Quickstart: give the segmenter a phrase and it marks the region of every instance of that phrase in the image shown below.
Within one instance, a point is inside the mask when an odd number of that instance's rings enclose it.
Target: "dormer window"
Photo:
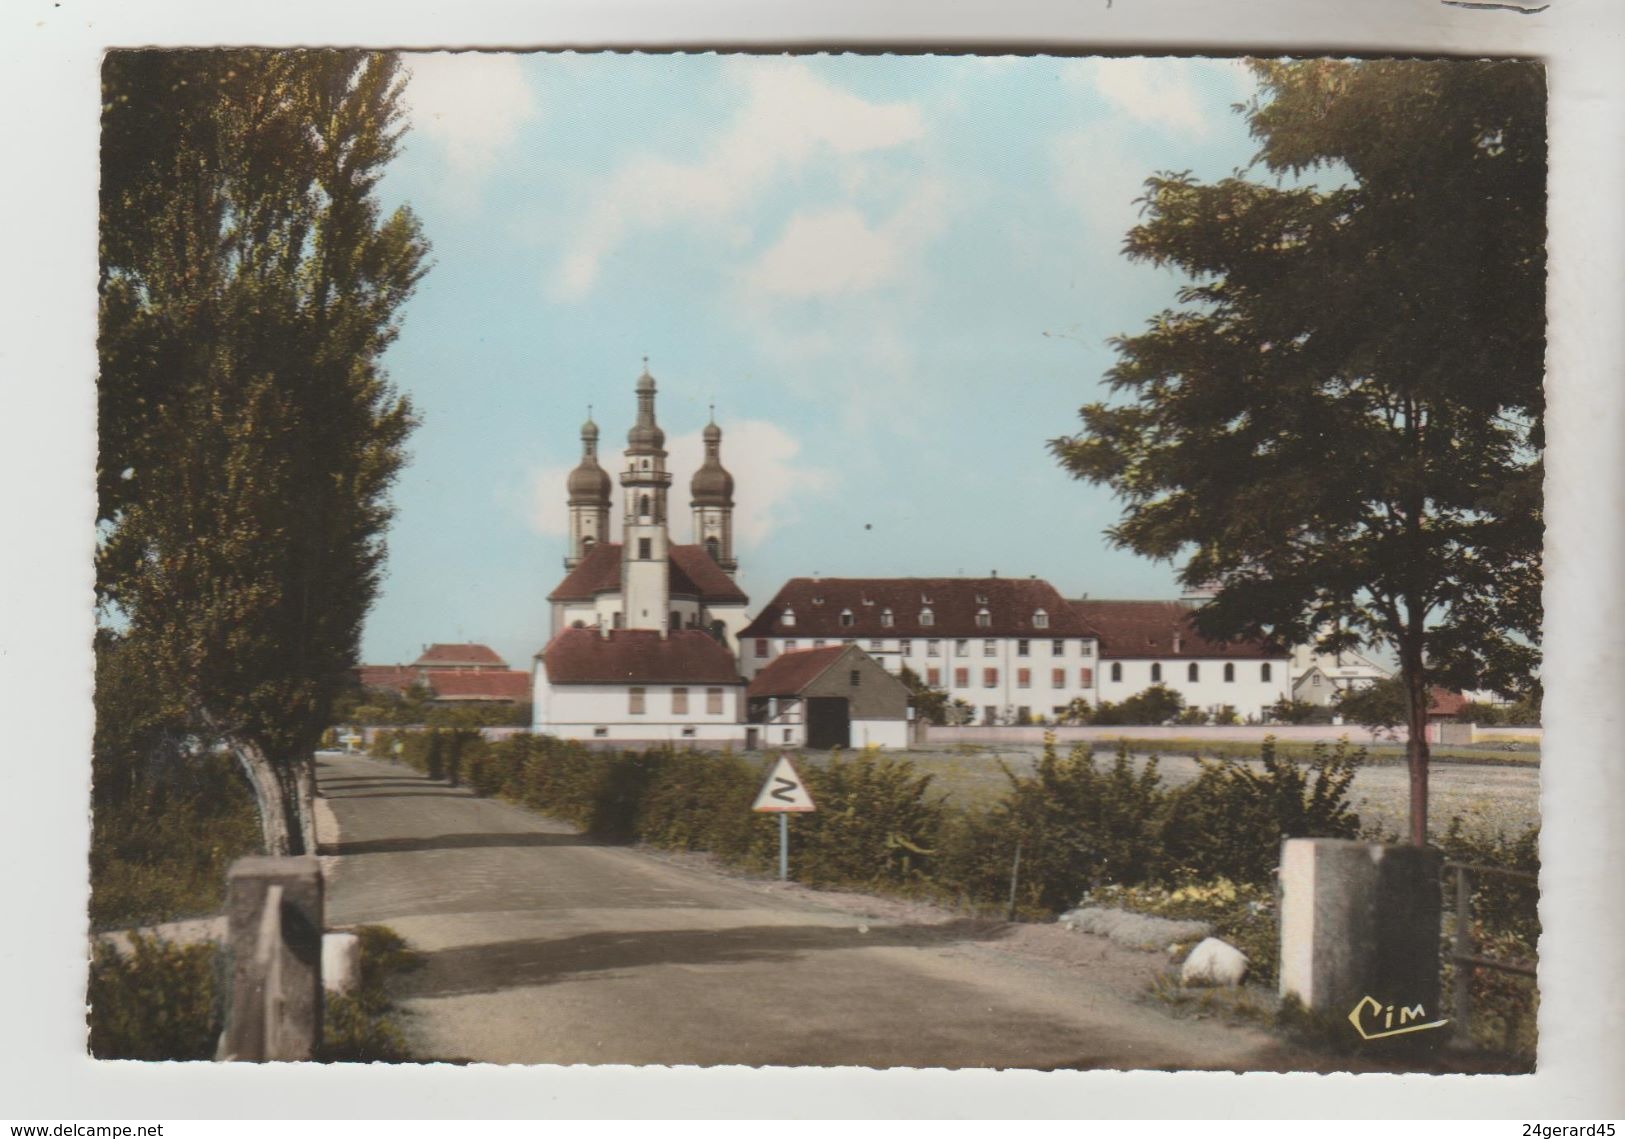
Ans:
[[[987,596],[981,593],[977,593],[974,598],[978,604],[986,604],[988,600]]]
[[[785,626],[790,627],[795,626],[795,615],[793,609],[787,608],[781,612],[780,623]]]
[[[977,613],[975,618],[977,627],[982,628],[987,628],[991,627],[991,614],[989,610],[982,608]]]
[[[934,612],[929,608],[923,608],[919,615],[919,624],[922,626],[934,626]]]
[[[922,593],[921,598],[922,605],[929,605],[933,603],[933,599],[928,595]]]
[[[849,627],[853,625],[855,621],[854,615],[850,609],[843,609],[839,617],[839,624],[844,627]]]
[[[891,609],[887,608],[882,610],[880,617],[880,622],[883,627],[892,627],[894,623],[894,615]]]
[[[1032,623],[1034,628],[1039,629],[1047,629],[1049,624],[1047,611],[1040,609],[1033,614]]]
[[[821,596],[815,596],[811,599],[814,606],[821,606],[824,602],[824,598]]]

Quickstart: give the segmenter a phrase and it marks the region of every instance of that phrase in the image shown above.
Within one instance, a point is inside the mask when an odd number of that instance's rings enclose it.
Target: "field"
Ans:
[[[1515,835],[1539,820],[1539,753],[1458,748],[1438,748],[1430,773],[1430,813],[1433,829],[1441,831],[1453,816],[1461,816],[1470,833]],[[921,772],[933,775],[933,785],[953,806],[976,807],[997,799],[1009,784],[1003,769],[1024,775],[1033,771],[1041,748],[1028,745],[977,746],[961,745],[945,750],[911,750],[905,755]],[[1408,776],[1400,746],[1379,745],[1355,778],[1350,797],[1364,825],[1376,832],[1404,833],[1408,807]],[[1159,771],[1166,785],[1176,787],[1195,779],[1201,769],[1188,750],[1183,754],[1165,752],[1159,756]],[[1256,749],[1233,745],[1227,749],[1235,759],[1257,754]],[[814,752],[797,761],[817,765],[827,761],[827,754]],[[1151,751],[1135,751],[1136,765],[1144,765]],[[1097,761],[1108,754],[1096,749]],[[1216,750],[1203,743],[1203,752]]]

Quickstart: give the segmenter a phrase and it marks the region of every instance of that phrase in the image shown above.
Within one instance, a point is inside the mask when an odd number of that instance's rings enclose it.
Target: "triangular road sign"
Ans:
[[[794,813],[814,812],[816,808],[811,796],[787,756],[781,754],[758,795],[752,809],[761,812]]]

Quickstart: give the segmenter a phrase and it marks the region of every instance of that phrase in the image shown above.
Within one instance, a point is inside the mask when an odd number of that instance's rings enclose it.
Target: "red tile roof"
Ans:
[[[478,644],[434,644],[427,647],[413,665],[420,667],[481,665],[506,668],[506,662],[487,646]]]
[[[1104,659],[1177,659],[1198,658],[1272,659],[1290,656],[1289,651],[1258,641],[1238,640],[1222,643],[1205,637],[1196,629],[1192,619],[1193,605],[1176,601],[1083,600],[1070,603],[1077,618],[1097,631],[1101,643],[1100,656]]]
[[[1433,686],[1430,690],[1430,700],[1426,715],[1433,717],[1455,717],[1469,701],[1464,694]]]
[[[744,683],[730,651],[703,630],[677,630],[662,636],[654,630],[612,630],[606,637],[600,630],[570,628],[559,632],[539,654],[548,680],[553,684],[690,683],[735,685]]]
[[[759,615],[741,632],[740,637],[835,636],[857,638],[916,637],[960,638],[983,637],[1075,637],[1092,635],[1092,630],[1076,616],[1071,606],[1052,585],[1042,579],[889,578],[883,579],[795,578],[786,583]],[[1048,616],[1046,627],[1034,626],[1034,615],[1041,610]],[[793,609],[794,625],[785,625],[781,619],[785,609]],[[977,623],[978,613],[986,609],[989,623],[985,627]],[[922,611],[931,610],[931,624],[921,624]],[[842,624],[843,612],[851,614],[851,625]],[[885,612],[890,611],[892,624],[883,624]]]
[[[515,670],[462,670],[430,672],[427,678],[435,699],[442,700],[474,701],[481,700],[523,702],[531,699],[530,674]]]
[[[362,665],[354,670],[359,682],[363,688],[376,689],[385,689],[404,692],[418,682],[417,670],[408,666],[388,665]]]
[[[707,604],[746,603],[749,599],[700,545],[670,545],[669,588],[673,596],[695,597]],[[601,593],[618,591],[621,587],[621,543],[600,543],[572,570],[548,596],[548,601],[590,601]]]
[[[748,690],[748,697],[790,696],[798,694],[834,664],[836,660],[849,650],[858,651],[852,646],[837,645],[782,653],[752,678]]]

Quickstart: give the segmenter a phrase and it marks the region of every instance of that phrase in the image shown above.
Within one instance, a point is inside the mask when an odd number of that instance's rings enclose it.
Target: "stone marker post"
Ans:
[[[1281,928],[1280,993],[1297,997],[1307,1009],[1350,1022],[1350,1030],[1367,1039],[1397,1036],[1440,1019],[1441,905],[1441,852],[1434,848],[1332,839],[1289,839],[1284,843],[1281,866]]]
[[[220,1060],[292,1061],[313,1059],[321,1037],[323,909],[322,877],[317,857],[256,857],[241,858],[228,870],[227,940],[231,961],[231,986],[225,1026],[218,1054]]]

